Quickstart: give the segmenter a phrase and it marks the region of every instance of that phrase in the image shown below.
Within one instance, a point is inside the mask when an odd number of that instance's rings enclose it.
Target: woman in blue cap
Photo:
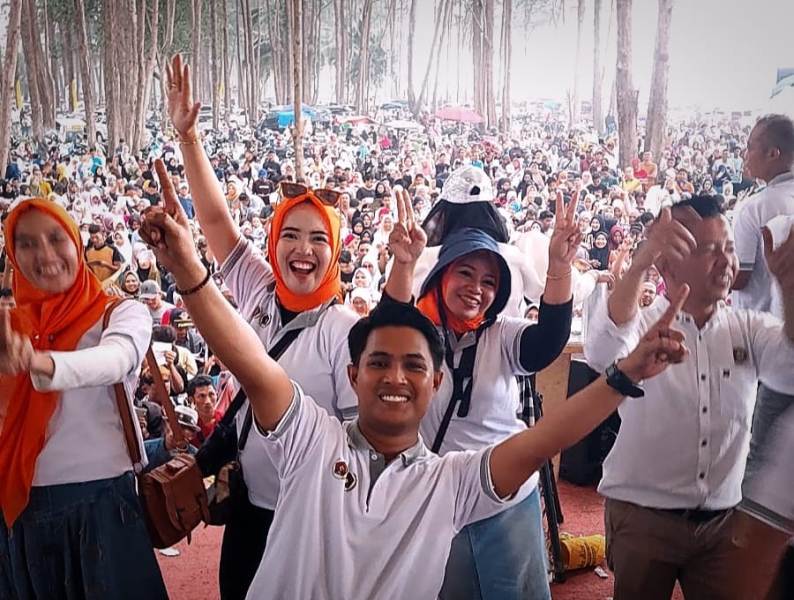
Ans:
[[[461,228],[446,236],[435,265],[424,280],[416,306],[437,325],[445,343],[444,379],[421,424],[422,437],[441,455],[454,450],[476,450],[503,440],[527,427],[517,416],[521,401],[515,376],[529,374],[545,368],[562,352],[569,337],[572,314],[571,264],[582,238],[576,220],[575,200],[566,210],[561,194],[557,199],[556,222],[549,248],[549,266],[537,323],[501,315],[511,293],[510,269],[493,237],[478,229]],[[545,599],[550,597],[546,570],[546,556],[536,475],[529,479],[504,512],[464,528],[453,541],[441,598]],[[385,291],[385,301],[410,302],[415,265],[428,239],[422,229],[415,223],[409,196],[403,190],[397,193],[398,221],[388,243],[396,258]]]

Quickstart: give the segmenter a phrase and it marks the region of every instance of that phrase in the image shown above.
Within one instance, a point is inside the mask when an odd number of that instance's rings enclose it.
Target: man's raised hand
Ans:
[[[682,308],[689,294],[689,287],[685,284],[679,290],[675,297],[669,298],[670,305],[663,315],[651,329],[645,334],[636,348],[631,352],[627,358],[620,362],[619,367],[625,374],[635,382],[658,375],[670,365],[682,362],[688,354],[688,350],[684,344],[685,339],[682,333],[672,328],[676,316]]]
[[[777,249],[773,249],[773,237],[771,231],[766,227],[762,227],[762,234],[764,245],[764,254],[769,270],[777,279],[784,293],[789,294],[794,294],[794,227],[789,233],[787,238]]]
[[[695,238],[686,225],[694,227],[696,223],[703,219],[690,207],[680,209],[681,214],[679,218],[673,218],[670,208],[666,207],[662,208],[658,218],[649,229],[646,242],[643,244],[642,251],[635,256],[635,262],[640,261],[645,267],[649,267],[662,256],[675,262],[686,259],[695,249],[697,245]]]
[[[397,220],[390,235],[388,244],[396,262],[407,264],[414,264],[419,258],[427,243],[427,237],[420,225],[416,222],[410,194],[399,186],[394,192],[398,216]]]
[[[156,159],[155,168],[162,187],[164,208],[152,207],[143,212],[143,220],[140,231],[143,239],[153,250],[159,262],[165,266],[177,279],[194,277],[199,260],[194,244],[187,217],[178,200],[172,183],[161,159]]]

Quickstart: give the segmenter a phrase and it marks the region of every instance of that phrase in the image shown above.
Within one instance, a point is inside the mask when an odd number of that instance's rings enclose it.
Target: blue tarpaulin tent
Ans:
[[[279,128],[285,128],[293,124],[295,120],[294,111],[294,107],[291,105],[286,105],[282,106],[273,107],[271,114],[275,115],[277,119],[277,124]],[[302,105],[302,114],[304,118],[314,119],[316,115],[316,111],[313,107],[306,105]]]

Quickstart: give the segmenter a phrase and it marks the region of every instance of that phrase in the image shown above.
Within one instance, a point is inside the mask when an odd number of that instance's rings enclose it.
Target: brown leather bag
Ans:
[[[167,548],[186,538],[190,541],[192,532],[201,522],[209,519],[206,491],[201,473],[195,459],[187,452],[188,444],[179,425],[173,405],[167,393],[153,352],[150,347],[145,357],[153,380],[154,399],[162,406],[178,449],[175,456],[167,463],[147,473],[139,473],[142,459],[126,392],[123,385],[119,383],[114,386],[115,395],[125,434],[126,445],[137,474],[140,501],[142,505],[146,523],[154,548]],[[103,331],[107,326],[111,313],[122,300],[114,300],[106,311],[103,322]]]

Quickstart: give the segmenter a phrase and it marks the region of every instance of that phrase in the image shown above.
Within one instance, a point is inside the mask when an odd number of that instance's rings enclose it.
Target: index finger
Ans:
[[[555,204],[555,228],[566,215],[564,205],[564,201],[562,192],[558,189],[556,193]]]
[[[574,224],[581,195],[580,190],[577,189],[574,194],[566,210],[567,223],[570,225]]]
[[[670,300],[671,304],[656,324],[659,326],[665,328],[669,328],[674,321],[676,316],[681,310],[688,297],[690,290],[689,285],[685,284],[680,289],[678,295],[673,298],[667,298]]]
[[[406,222],[406,218],[404,202],[402,192],[401,190],[395,190],[395,196],[397,208],[397,222],[405,226]]]
[[[763,246],[765,258],[768,264],[774,252],[773,248],[774,246],[772,233],[765,225],[761,230],[763,241]]]
[[[173,183],[169,177],[162,159],[155,159],[155,169],[162,188],[164,205],[167,213],[173,216],[177,215],[181,207],[177,199]]]

